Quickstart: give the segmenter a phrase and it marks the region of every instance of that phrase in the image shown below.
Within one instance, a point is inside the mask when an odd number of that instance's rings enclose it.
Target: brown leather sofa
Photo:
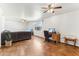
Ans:
[[[31,39],[32,33],[33,32],[11,32],[12,40],[14,42],[25,40],[27,40]],[[4,33],[1,33],[1,43],[2,45],[6,43],[5,42]]]

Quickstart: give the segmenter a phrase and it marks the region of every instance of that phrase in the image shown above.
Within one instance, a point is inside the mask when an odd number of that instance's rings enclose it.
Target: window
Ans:
[[[42,24],[43,26],[42,20],[38,21],[37,21],[35,25],[35,30],[40,31],[42,28]]]

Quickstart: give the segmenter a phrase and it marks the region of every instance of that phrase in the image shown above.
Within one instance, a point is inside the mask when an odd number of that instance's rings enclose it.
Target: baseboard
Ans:
[[[38,37],[44,39],[46,38],[36,35],[33,36]]]
[[[67,43],[63,42],[61,42],[59,43],[65,44]],[[75,46],[71,44],[70,44],[68,44],[66,45]],[[76,45],[75,47],[78,47],[79,49],[79,46]]]

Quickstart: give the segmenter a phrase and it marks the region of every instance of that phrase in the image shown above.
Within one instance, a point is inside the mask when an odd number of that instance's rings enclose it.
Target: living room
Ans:
[[[77,39],[75,46],[74,48],[73,46],[73,42],[68,42],[68,45],[67,44],[65,48],[68,46],[68,47],[71,47],[69,48],[76,50],[73,48],[79,49],[79,38],[78,40],[79,36],[79,30],[78,25],[79,25],[78,21],[79,17],[78,14],[79,16],[79,3],[57,3],[59,4],[51,3],[53,4],[47,3],[0,3],[0,20],[1,18],[0,23],[0,32],[2,33],[7,30],[11,32],[12,32],[13,38],[17,39],[19,38],[23,38],[24,37],[24,38],[28,37],[30,38],[28,39],[34,39],[32,38],[37,39],[33,41],[36,42],[33,44],[38,45],[35,47],[37,47],[39,51],[34,51],[37,52],[35,55],[41,55],[43,54],[39,52],[41,48],[38,47],[41,46],[39,42],[37,41],[42,41],[44,43],[45,38],[44,34],[44,30],[50,31],[49,30],[49,29],[53,30],[54,28],[56,32],[61,34],[60,38],[60,43],[59,43],[55,43],[55,44],[56,45],[58,44],[59,46],[59,44],[62,46],[64,45],[62,44],[60,44],[61,43],[64,43],[65,45],[65,39],[64,37],[74,38]],[[11,54],[6,54],[5,52],[7,51],[7,53],[10,53],[11,50],[11,53],[13,52],[12,51],[16,50],[15,53],[12,54],[13,55],[15,55],[17,51],[16,49],[16,48],[12,50],[11,49],[16,46],[17,47],[19,46],[20,48],[23,44],[25,49],[26,48],[27,50],[28,51],[32,46],[30,47],[25,47],[25,44],[28,45],[28,41],[30,44],[30,40],[24,40],[22,41],[19,42],[19,41],[12,44],[11,47],[6,48],[5,45],[3,48],[2,45],[1,46],[1,51],[5,50],[4,53],[2,52],[1,52],[2,54],[0,54],[1,55],[9,55]],[[56,5],[53,7],[57,7],[61,6],[61,8],[56,9],[52,10],[55,12],[52,13],[48,11],[46,12],[47,8],[46,10],[41,7],[45,7],[50,9],[47,10],[51,9],[49,7],[47,6],[52,5],[54,4]],[[57,47],[55,46],[52,44],[50,45],[50,43],[54,43],[55,42],[51,42],[46,42],[46,44],[48,43],[48,47],[49,46],[53,45],[51,46]],[[28,52],[29,53],[27,54],[21,54],[24,55],[33,55],[34,52]],[[32,33],[32,37],[30,37],[28,36],[31,36],[31,34],[27,33],[27,35],[26,32],[34,32]],[[79,55],[78,52],[79,50],[78,50],[76,54],[74,55]],[[0,40],[0,43],[2,43],[2,37]],[[22,49],[23,49],[22,47],[20,51],[24,52],[23,51]],[[63,52],[62,55],[66,55]],[[50,55],[55,55],[53,54],[47,54]],[[57,55],[61,55],[61,54],[54,54]],[[17,38],[14,37],[18,36],[18,38]],[[71,54],[69,55],[73,55],[75,54]],[[24,34],[21,34],[22,32]],[[20,33],[20,36],[17,35],[19,35]],[[38,38],[35,37],[40,37]],[[32,40],[31,43],[33,42]],[[1,33],[0,35],[1,37]],[[25,34],[26,36],[24,36]],[[47,46],[46,48],[48,48]],[[9,49],[10,51],[8,51]],[[19,54],[18,52],[18,56]],[[18,51],[19,52],[19,50]]]

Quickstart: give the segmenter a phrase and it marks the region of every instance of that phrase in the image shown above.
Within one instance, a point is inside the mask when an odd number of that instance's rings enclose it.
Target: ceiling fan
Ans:
[[[53,14],[55,11],[55,9],[61,9],[63,7],[61,6],[56,6],[55,2],[54,4],[50,4],[46,7],[42,7],[42,9],[46,10],[42,13],[45,13],[49,11],[50,9]]]

